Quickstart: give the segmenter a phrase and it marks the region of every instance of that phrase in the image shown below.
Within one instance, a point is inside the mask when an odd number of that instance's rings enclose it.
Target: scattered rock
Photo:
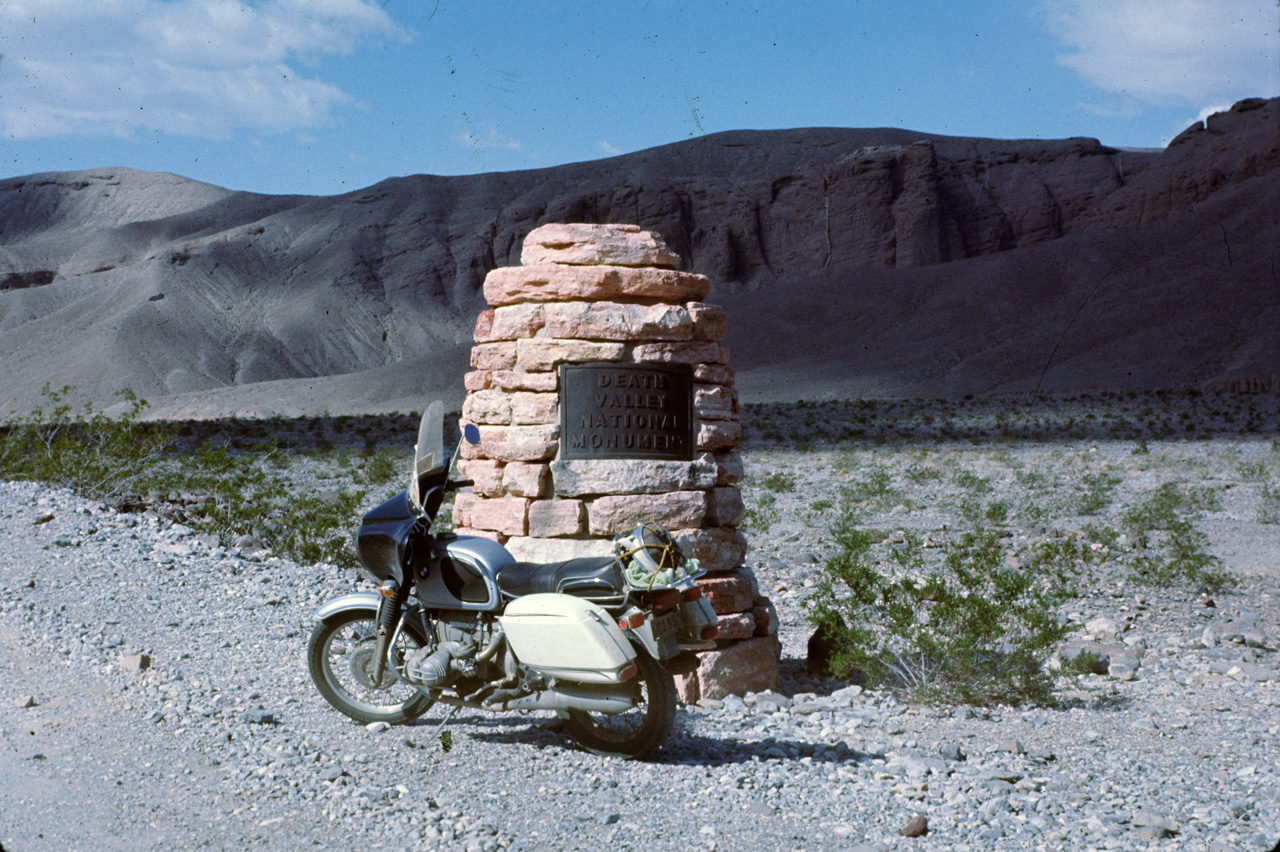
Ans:
[[[1117,640],[1122,632],[1122,627],[1109,617],[1099,616],[1088,621],[1085,626],[1086,631],[1098,640],[1103,641]]]
[[[832,628],[824,624],[819,626],[810,636],[807,643],[806,670],[810,675],[821,676],[830,676],[834,674],[831,668],[831,659],[838,647],[838,640],[846,628],[843,620],[837,617],[837,626]]]
[[[905,837],[914,838],[924,836],[928,830],[928,825],[926,817],[922,815],[916,815],[898,832]]]
[[[124,672],[131,673],[135,673],[149,668],[151,664],[151,660],[150,656],[144,653],[121,656],[118,661],[120,667]]]
[[[1139,811],[1132,816],[1131,825],[1136,829],[1139,836],[1149,840],[1161,839],[1178,833],[1180,827],[1175,821],[1157,813],[1145,811]]]
[[[251,534],[245,534],[240,536],[235,540],[234,545],[236,549],[245,552],[252,552],[261,551],[267,549],[266,543],[261,539]]]

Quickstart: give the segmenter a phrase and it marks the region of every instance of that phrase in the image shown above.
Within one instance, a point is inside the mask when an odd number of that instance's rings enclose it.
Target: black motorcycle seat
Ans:
[[[497,576],[498,586],[503,594],[514,598],[537,593],[561,593],[590,598],[611,597],[619,594],[625,583],[620,564],[612,556],[580,558],[548,564],[513,562],[502,567]]]

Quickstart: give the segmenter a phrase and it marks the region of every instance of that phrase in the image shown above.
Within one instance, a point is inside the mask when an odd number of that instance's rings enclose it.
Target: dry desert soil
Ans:
[[[1280,833],[1280,395],[1133,393],[950,401],[857,401],[746,406],[744,526],[753,545],[747,563],[779,611],[782,677],[777,691],[682,708],[668,745],[646,763],[625,763],[584,753],[546,716],[461,714],[451,722],[452,748],[445,752],[428,720],[388,730],[368,730],[329,710],[308,681],[303,654],[317,604],[368,582],[330,565],[300,565],[269,552],[242,552],[153,510],[130,514],[33,483],[0,483],[0,840],[5,850],[264,849],[611,849],[925,850],[1056,849],[1267,850]],[[1067,640],[1110,650],[1097,674],[1059,674],[1052,704],[953,706],[807,674],[805,604],[835,548],[830,526],[847,507],[878,537],[870,556],[888,565],[892,546],[915,534],[939,554],[975,524],[998,532],[1005,564],[1016,570],[1042,543],[1072,541],[1090,555],[1077,592],[1059,614],[1074,626]],[[324,423],[221,424],[224,435],[275,430],[294,449],[288,474],[299,489],[352,483],[375,449],[412,443],[411,418],[348,419]],[[1131,573],[1142,544],[1125,527],[1125,516],[1164,486],[1183,496],[1180,511],[1235,583],[1208,593],[1190,580],[1156,587]],[[912,822],[925,833],[909,839],[900,833]]]

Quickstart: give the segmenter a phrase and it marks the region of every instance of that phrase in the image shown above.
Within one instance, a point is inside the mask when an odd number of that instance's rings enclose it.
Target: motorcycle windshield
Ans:
[[[434,476],[438,477],[448,462],[444,454],[443,431],[443,405],[438,399],[429,404],[421,419],[415,451],[414,463],[409,492],[410,500],[420,512],[422,507],[422,491],[424,483]]]

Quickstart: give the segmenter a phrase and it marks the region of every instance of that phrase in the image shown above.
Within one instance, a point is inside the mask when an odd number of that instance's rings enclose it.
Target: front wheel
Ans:
[[[673,675],[665,665],[642,652],[636,658],[639,672],[634,682],[639,691],[639,701],[634,708],[619,714],[593,713],[581,710],[569,710],[565,725],[570,735],[586,749],[600,755],[636,759],[646,756],[663,744],[673,727],[676,709],[676,692]]]
[[[319,692],[336,710],[361,723],[382,722],[399,724],[412,720],[427,711],[435,702],[410,685],[397,679],[388,666],[380,682],[374,683],[373,676],[377,629],[376,612],[372,610],[352,610],[337,613],[322,621],[313,629],[308,648],[308,662],[310,673]],[[426,640],[406,624],[399,635],[391,652],[392,661],[399,663],[411,651],[423,646]]]

